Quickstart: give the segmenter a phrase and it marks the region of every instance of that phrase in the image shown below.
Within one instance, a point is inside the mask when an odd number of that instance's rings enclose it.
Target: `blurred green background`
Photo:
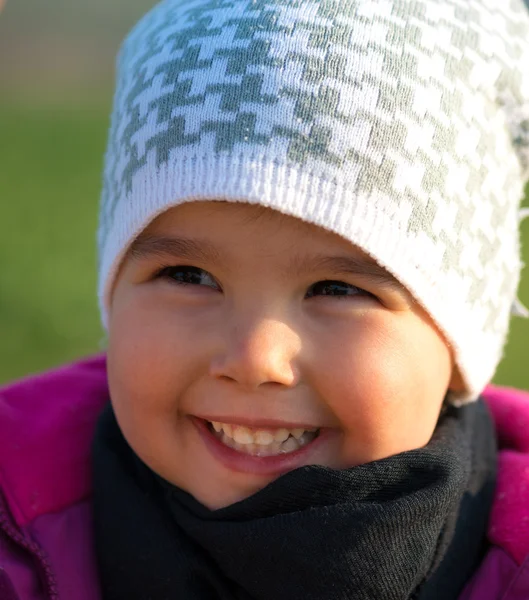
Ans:
[[[115,55],[122,38],[139,17],[155,4],[155,0],[8,0],[0,16],[0,384],[101,349],[103,336],[97,306],[95,236],[103,159],[112,97]]]
[[[0,18],[0,384],[99,350],[103,339],[96,301],[95,236],[103,156],[111,101],[114,58],[121,38],[140,15],[153,5],[153,0],[9,0]],[[496,375],[496,382],[529,389],[529,321],[514,319],[504,359]],[[529,268],[523,278],[519,296],[529,306]],[[529,218],[522,229],[526,242],[523,249],[524,261],[529,264]]]

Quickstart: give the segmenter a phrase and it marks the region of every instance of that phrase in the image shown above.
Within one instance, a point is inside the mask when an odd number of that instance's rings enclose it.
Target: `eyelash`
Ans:
[[[188,278],[191,273],[198,276],[206,274],[214,283],[214,278],[206,271],[197,267],[191,266],[166,266],[158,270],[155,278],[162,278],[169,279],[173,283],[180,286],[201,285],[201,284],[193,281],[179,280],[175,279],[175,276],[178,272]],[[321,286],[325,289],[329,289],[332,286],[347,290],[354,291],[352,294],[344,293],[333,294],[331,293],[318,294],[324,296],[329,296],[341,300],[352,297],[361,296],[366,296],[376,298],[373,294],[356,286],[337,280],[321,280],[311,285],[309,291],[317,286]],[[316,294],[311,293],[306,296],[310,298],[317,296]],[[220,291],[220,286],[216,284]]]

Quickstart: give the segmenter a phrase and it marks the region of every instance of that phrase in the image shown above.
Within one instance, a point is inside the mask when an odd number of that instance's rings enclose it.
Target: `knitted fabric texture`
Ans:
[[[520,0],[168,0],[156,6],[130,33],[119,54],[117,84],[106,163],[99,233],[99,298],[105,326],[111,288],[119,265],[133,239],[162,211],[187,201],[214,200],[244,201],[270,207],[337,233],[364,250],[401,281],[429,313],[450,342],[467,390],[451,400],[460,403],[475,399],[492,376],[501,357],[520,274],[518,212],[529,167],[529,8]]]

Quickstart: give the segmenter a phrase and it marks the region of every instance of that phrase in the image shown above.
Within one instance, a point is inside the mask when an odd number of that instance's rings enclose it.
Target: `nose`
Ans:
[[[299,335],[286,323],[270,318],[253,319],[245,324],[239,322],[229,330],[222,352],[218,353],[211,362],[210,375],[214,377],[234,382],[251,392],[267,384],[274,384],[288,387],[292,387],[296,385],[298,377],[296,366],[296,359],[301,349],[301,341]]]

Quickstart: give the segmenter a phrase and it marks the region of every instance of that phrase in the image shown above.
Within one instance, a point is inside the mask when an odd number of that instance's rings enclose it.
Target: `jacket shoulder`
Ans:
[[[519,566],[511,557],[500,548],[493,547],[489,552],[459,598],[459,600],[527,600],[529,596],[529,559]]]
[[[484,391],[484,397],[494,420],[499,449],[498,458],[498,473],[495,494],[489,523],[488,536],[492,544],[504,550],[520,565],[529,557],[529,393],[516,389],[491,386]]]
[[[98,355],[54,370],[18,381],[0,389],[0,487],[15,522],[20,526],[26,525],[40,515],[60,510],[87,497],[91,490],[91,444],[98,415],[108,400],[108,392],[105,355]]]
[[[492,414],[495,424],[500,449],[509,449],[529,454],[529,392],[512,388],[496,386],[488,386],[484,392],[484,398]]]

